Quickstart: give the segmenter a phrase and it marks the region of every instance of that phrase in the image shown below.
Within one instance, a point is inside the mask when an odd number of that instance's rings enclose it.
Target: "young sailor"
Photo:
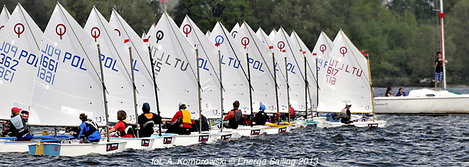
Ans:
[[[98,125],[90,119],[88,119],[86,114],[82,113],[83,114],[80,114],[79,118],[82,122],[79,127],[80,131],[78,136],[77,139],[84,143],[92,142],[93,143],[98,143],[101,138],[100,134],[98,130]]]
[[[174,133],[182,135],[183,134],[190,134],[191,130],[193,126],[193,123],[191,119],[191,115],[189,111],[186,110],[186,107],[187,108],[185,104],[180,104],[179,107],[179,111],[176,112],[176,113],[171,120],[169,126],[168,124],[168,129],[167,133]]]
[[[30,141],[33,137],[30,132],[27,126],[27,124],[29,116],[29,112],[21,109],[17,107],[13,107],[11,110],[12,113],[11,118],[7,126],[8,127],[5,131],[6,134],[10,136],[15,136],[17,139],[17,141]]]
[[[139,115],[137,119],[140,127],[139,133],[139,137],[149,137],[154,133],[154,129],[153,128],[155,124],[159,124],[163,122],[161,122],[162,117],[158,115],[150,112],[150,107],[149,103],[144,103],[142,107],[143,113],[144,114]]]
[[[264,104],[261,104],[259,110],[258,114],[257,112],[254,118],[255,125],[265,125],[266,121],[267,122],[269,118],[269,116],[264,112],[266,108]]]
[[[351,111],[350,113],[351,104],[347,103],[345,108],[339,113],[340,119],[341,117],[341,122],[347,124],[352,123],[352,121],[350,121],[351,117]]]
[[[117,137],[129,138],[133,138],[134,136],[134,129],[127,119],[126,118],[127,116],[125,111],[123,110],[119,110],[117,113],[117,119],[119,120],[114,127],[109,129],[109,133],[117,131]]]
[[[233,104],[233,108],[232,110],[228,112],[227,116],[225,116],[223,120],[226,121],[228,120],[229,121],[228,125],[223,125],[228,128],[237,129],[239,124],[240,125],[241,125],[244,119],[244,115],[243,115],[241,110],[238,109],[240,105],[239,101],[236,100]]]

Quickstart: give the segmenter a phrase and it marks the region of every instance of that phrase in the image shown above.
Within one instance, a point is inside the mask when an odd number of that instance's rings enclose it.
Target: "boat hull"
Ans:
[[[335,127],[346,126],[365,127],[373,127],[384,128],[386,125],[387,121],[381,120],[374,120],[364,119],[358,119],[354,121],[355,122],[349,124],[345,124],[340,122],[335,122],[327,121],[325,117],[315,117],[314,120],[319,122],[316,127],[323,128]]]
[[[123,141],[127,142],[126,147],[126,149],[148,150],[150,150],[166,148],[174,147],[174,142],[177,135],[173,134],[162,134],[162,136],[156,135],[152,135],[151,137],[139,138],[111,138],[111,141],[115,141],[118,142]]]
[[[456,95],[452,96],[448,96],[440,97],[435,96],[427,97],[374,97],[374,105],[375,113],[384,114],[469,114],[469,95]]]
[[[79,156],[91,154],[111,154],[121,152],[126,148],[126,142],[121,141],[117,142],[107,142],[101,141],[95,144],[91,143],[76,143],[69,141],[70,142],[56,143],[43,143],[39,142],[36,144],[29,145],[29,155],[37,155],[60,156]]]
[[[292,124],[290,123],[289,123],[285,125],[274,125],[269,127],[269,126],[265,128],[265,133],[269,135],[274,135],[284,133],[290,132],[292,128]]]
[[[187,146],[199,144],[204,143],[211,144],[216,142],[215,139],[210,137],[210,134],[206,133],[200,133],[202,134],[196,133],[192,133],[189,135],[178,135],[175,140],[174,145],[177,146]]]

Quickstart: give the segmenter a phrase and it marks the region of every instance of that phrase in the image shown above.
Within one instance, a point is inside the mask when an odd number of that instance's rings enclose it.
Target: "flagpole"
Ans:
[[[444,17],[443,0],[440,0],[440,11],[439,15],[440,21],[440,32],[441,36],[440,47],[440,51],[442,55],[443,63],[443,89],[446,89],[447,87],[446,76],[445,53],[445,45],[444,28]]]
[[[249,96],[251,115],[251,127],[253,127],[252,116],[253,118],[253,109],[252,100],[253,102],[252,97],[252,86],[251,79],[250,70],[249,57],[248,53],[246,53],[247,61],[247,68],[248,76],[249,92]]]

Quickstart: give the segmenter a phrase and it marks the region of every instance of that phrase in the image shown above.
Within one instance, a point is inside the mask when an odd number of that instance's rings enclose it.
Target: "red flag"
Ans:
[[[360,53],[364,54],[362,53],[366,52],[364,50],[360,50]]]
[[[445,14],[446,13],[438,13],[438,15],[440,19],[444,18]]]
[[[368,53],[365,53],[364,56],[367,57],[369,56]]]
[[[149,39],[143,39],[143,42],[149,42]]]

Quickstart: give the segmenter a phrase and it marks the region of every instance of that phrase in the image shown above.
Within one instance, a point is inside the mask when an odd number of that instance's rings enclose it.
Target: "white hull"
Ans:
[[[56,156],[79,156],[91,154],[111,154],[124,151],[126,146],[126,142],[107,142],[101,141],[97,144],[87,143],[76,143],[69,141],[67,141],[71,143],[67,143],[66,141],[62,143],[42,143],[44,148],[43,155]],[[40,148],[37,143],[29,146],[29,155],[38,155],[39,151],[35,149]]]
[[[221,141],[236,140],[240,138],[241,136],[238,132],[231,129],[224,129],[223,132],[221,132],[218,130],[211,130],[210,132],[210,136],[212,139],[212,140],[216,141],[220,140]]]
[[[317,127],[322,128],[335,127],[346,126],[365,127],[375,127],[384,128],[386,125],[387,121],[382,120],[378,120],[372,121],[374,120],[368,120],[358,119],[354,121],[355,122],[349,124],[345,124],[340,122],[335,122],[327,121],[325,117],[315,117],[314,119],[315,121],[319,121],[319,123],[317,126]]]
[[[239,126],[237,129],[233,129],[242,136],[249,137],[251,138],[259,136],[265,134],[265,126],[252,126],[254,127],[248,126]]]
[[[216,142],[217,141],[210,137],[210,134],[206,133],[202,133],[200,134],[196,132],[193,132],[189,135],[178,135],[174,143],[175,146],[187,146],[194,145],[198,144],[203,143],[211,144]]]
[[[161,135],[163,136],[156,135],[150,136],[152,137],[138,138],[111,138],[111,142],[115,141],[118,142],[123,141],[127,142],[126,147],[126,149],[148,150],[150,150],[166,148],[174,147],[174,142],[177,135],[163,134]]]
[[[469,94],[459,95],[455,94],[445,91],[435,91],[427,89],[417,90],[419,94],[413,95],[414,91],[410,91],[409,96],[399,97],[374,97],[374,105],[375,113],[386,114],[469,114]]]
[[[14,142],[4,141],[0,141],[0,153],[15,152],[28,152],[28,145],[30,145],[35,143],[37,142]]]

